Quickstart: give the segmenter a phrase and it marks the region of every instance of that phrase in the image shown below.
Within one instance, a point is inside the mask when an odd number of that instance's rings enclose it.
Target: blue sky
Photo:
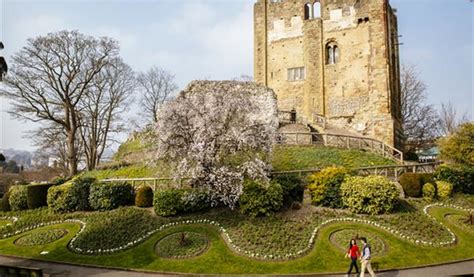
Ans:
[[[94,36],[111,36],[121,43],[121,55],[136,71],[145,70],[154,65],[164,68],[174,74],[181,89],[193,79],[230,79],[244,74],[253,75],[253,0],[194,0],[178,1],[174,0],[122,1],[103,0],[63,1],[0,0],[0,39],[7,46],[0,54],[8,57],[23,46],[27,38],[65,29],[75,29]],[[402,63],[416,64],[428,88],[429,101],[434,104],[451,101],[460,112],[472,112],[474,104],[472,84],[473,76],[473,20],[474,4],[466,0],[392,0],[391,4],[398,9],[399,29],[404,44],[401,48]],[[9,107],[9,103],[0,98],[0,148],[32,149],[29,139],[24,137],[24,132],[35,125],[13,121],[6,112]]]

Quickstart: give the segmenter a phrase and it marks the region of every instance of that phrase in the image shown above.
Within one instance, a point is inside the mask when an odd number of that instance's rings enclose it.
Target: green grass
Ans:
[[[158,255],[165,258],[184,258],[188,257],[197,256],[201,254],[205,251],[209,244],[208,240],[206,236],[200,233],[192,232],[177,232],[166,237],[160,240],[156,245],[155,250]]]
[[[393,160],[387,159],[375,154],[358,150],[350,150],[309,146],[276,145],[274,149],[271,160],[272,167],[275,171],[298,170],[321,168],[332,166],[343,166],[349,168],[384,165],[392,165],[396,164]],[[91,171],[82,174],[86,177],[93,177],[98,179],[121,178],[171,177],[172,171],[170,165],[162,161],[158,161],[145,163],[138,161],[135,164],[118,168]],[[135,147],[130,146],[127,153],[134,153],[135,149],[144,150],[136,145],[137,141],[127,142],[130,143]],[[118,157],[124,157],[121,153]]]
[[[330,235],[336,231],[347,229],[369,232],[383,239],[388,247],[388,251],[385,255],[373,258],[373,264],[381,269],[405,267],[432,264],[470,258],[474,258],[474,234],[460,227],[445,219],[445,214],[466,214],[454,209],[436,207],[429,210],[437,220],[444,223],[455,232],[458,238],[458,243],[454,246],[439,248],[419,246],[405,241],[389,233],[372,226],[352,223],[335,223],[321,229],[317,236],[315,246],[309,254],[299,259],[283,262],[269,262],[259,261],[237,255],[230,250],[222,239],[217,229],[208,225],[187,225],[169,228],[155,234],[144,242],[131,249],[113,255],[93,256],[81,255],[70,252],[66,247],[67,243],[79,229],[79,225],[70,223],[44,227],[38,230],[48,230],[60,228],[68,229],[69,233],[65,237],[44,246],[21,247],[17,246],[12,243],[19,237],[37,230],[32,231],[6,239],[0,240],[1,246],[0,253],[11,255],[48,260],[76,263],[80,263],[158,271],[225,274],[302,273],[333,272],[345,271],[349,263],[344,257],[344,253],[336,246],[329,241]],[[206,235],[210,241],[210,248],[203,255],[183,260],[172,260],[160,258],[155,252],[155,244],[160,240],[168,235],[178,232],[194,232]],[[40,251],[49,251],[48,255],[40,255]]]
[[[392,165],[397,164],[393,161],[372,153],[359,150],[349,150],[332,148],[308,146],[277,145],[274,149],[271,163],[275,171],[299,170],[321,168],[332,166],[341,166],[349,168],[354,168],[370,166]]]

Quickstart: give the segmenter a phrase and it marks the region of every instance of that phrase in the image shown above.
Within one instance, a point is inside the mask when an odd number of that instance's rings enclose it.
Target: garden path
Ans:
[[[162,274],[157,274],[131,271],[103,268],[88,266],[82,266],[60,263],[41,261],[12,257],[0,256],[0,265],[8,265],[35,268],[42,268],[45,276],[65,276],[70,277],[83,276],[126,277],[168,276],[167,277],[180,275]],[[474,259],[471,260],[446,264],[408,269],[384,271],[376,275],[380,277],[407,277],[430,276],[430,277],[459,275],[468,276],[474,276]],[[334,276],[332,277],[347,276],[344,274],[330,274],[332,275],[317,274],[313,275],[309,274],[301,275],[277,275],[280,277],[287,276],[291,277],[296,276]],[[183,275],[186,276],[194,276],[192,275]]]

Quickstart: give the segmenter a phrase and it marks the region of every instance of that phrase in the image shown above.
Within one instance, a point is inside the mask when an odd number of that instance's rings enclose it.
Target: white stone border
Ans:
[[[433,216],[428,213],[428,209],[435,206],[439,206],[447,208],[452,208],[473,213],[474,209],[469,209],[450,204],[434,203],[424,207],[423,212],[429,217],[437,222],[449,232],[451,238],[446,241],[436,243],[422,240],[418,240],[402,233],[392,228],[373,221],[363,219],[347,217],[341,218],[335,218],[323,221],[320,225],[316,227],[313,231],[306,247],[294,253],[288,253],[284,255],[268,255],[241,249],[239,246],[235,245],[228,232],[219,222],[206,219],[189,220],[167,223],[154,230],[150,231],[141,237],[129,242],[126,244],[116,248],[92,250],[88,249],[82,249],[74,245],[77,239],[87,226],[84,221],[76,219],[69,219],[61,221],[55,221],[37,224],[14,232],[3,235],[3,239],[12,236],[41,227],[65,223],[77,223],[81,225],[81,229],[74,236],[69,243],[68,246],[72,251],[81,254],[97,255],[104,254],[110,254],[131,248],[144,241],[154,234],[170,227],[193,224],[205,224],[212,225],[218,228],[221,233],[223,238],[229,247],[234,251],[248,257],[265,260],[286,260],[299,257],[311,250],[315,242],[316,236],[320,229],[327,225],[337,222],[352,222],[370,225],[386,231],[405,240],[415,244],[432,246],[437,247],[441,247],[450,245],[456,243],[456,236],[448,227],[441,222],[438,222]],[[8,217],[15,222],[19,219],[15,217]]]

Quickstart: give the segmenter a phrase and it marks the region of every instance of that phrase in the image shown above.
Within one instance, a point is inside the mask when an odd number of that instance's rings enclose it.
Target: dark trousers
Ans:
[[[349,274],[351,274],[353,267],[355,267],[356,273],[359,273],[359,270],[357,264],[357,257],[351,257],[351,262],[350,267],[348,273]]]

